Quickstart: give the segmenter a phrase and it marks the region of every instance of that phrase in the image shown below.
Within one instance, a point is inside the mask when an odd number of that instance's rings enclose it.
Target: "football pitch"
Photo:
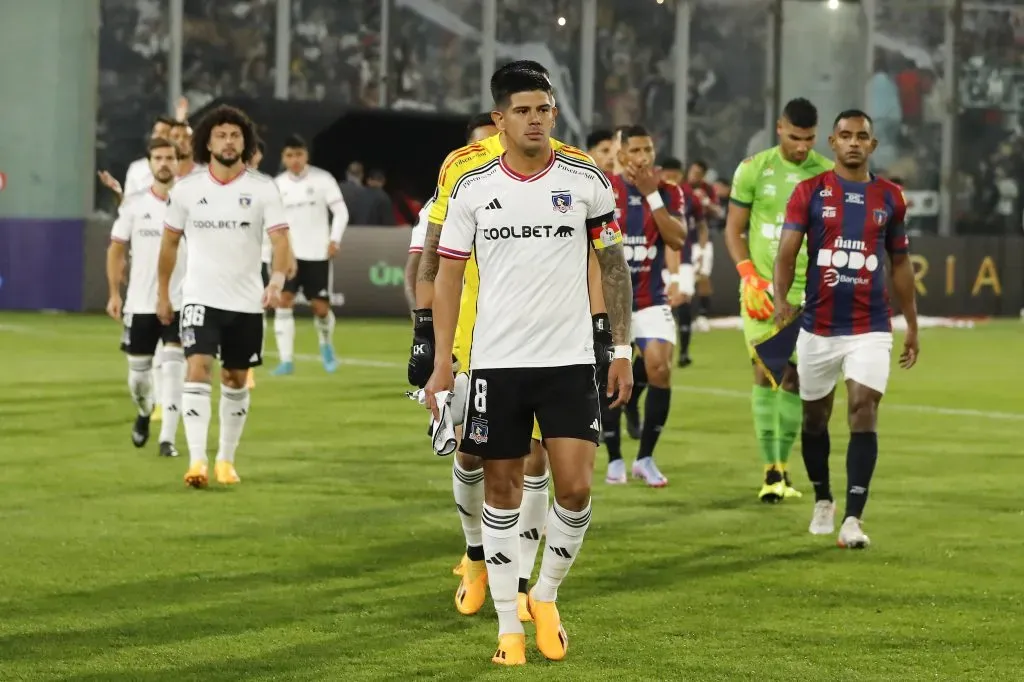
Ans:
[[[424,410],[404,397],[409,324],[339,320],[335,343],[344,364],[329,377],[311,355],[301,356],[296,376],[274,379],[261,367],[236,465],[244,483],[233,489],[186,490],[183,428],[179,430],[180,459],[160,459],[154,441],[137,451],[128,438],[133,417],[117,324],[103,317],[0,313],[0,679],[5,680],[623,680],[1021,680],[1024,671],[1024,363],[1020,362],[1024,328],[1016,321],[986,323],[972,330],[922,329],[920,364],[909,372],[895,369],[881,410],[880,456],[864,523],[874,545],[865,552],[845,552],[806,531],[814,501],[797,451],[792,460],[794,479],[805,498],[765,507],[755,500],[761,471],[749,414],[749,372],[739,331],[695,334],[692,367],[675,373],[672,413],[656,455],[671,484],[662,490],[604,485],[604,451],[598,453],[593,520],[582,552],[559,595],[570,646],[566,661],[548,664],[536,650],[527,624],[529,666],[516,670],[499,669],[488,662],[496,644],[496,620],[490,600],[476,617],[460,616],[452,603],[457,581],[450,571],[463,552],[461,529],[451,496],[451,460],[430,453]],[[846,430],[842,407],[833,422],[832,484],[842,510]],[[312,323],[300,319],[296,351],[316,353]],[[623,437],[629,462],[637,444]],[[209,434],[215,451],[216,415]]]

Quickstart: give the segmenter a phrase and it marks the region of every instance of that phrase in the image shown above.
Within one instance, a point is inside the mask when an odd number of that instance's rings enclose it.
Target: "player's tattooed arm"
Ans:
[[[626,261],[622,244],[616,244],[596,251],[601,271],[602,288],[605,304],[609,317],[614,345],[629,345],[633,295],[629,268]]]
[[[404,292],[409,310],[411,311],[416,309],[416,288],[418,271],[421,260],[421,252],[416,251],[408,254],[405,271],[404,286]]]
[[[422,254],[417,272],[415,292],[415,304],[416,309],[433,308],[434,284],[437,276],[440,260],[437,250],[442,228],[440,224],[429,222],[427,228]]]
[[[726,219],[725,236],[726,246],[733,261],[736,265],[751,258],[748,244],[744,236],[748,229],[750,214],[750,208],[741,206],[734,202],[730,202]]]

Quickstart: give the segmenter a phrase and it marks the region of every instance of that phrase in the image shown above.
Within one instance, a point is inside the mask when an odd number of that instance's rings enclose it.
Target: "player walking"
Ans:
[[[523,484],[523,455],[528,451],[534,414],[541,424],[555,482],[556,500],[547,519],[547,543],[537,584],[530,593],[529,608],[536,624],[538,647],[548,659],[563,659],[568,642],[555,604],[558,589],[578,553],[590,520],[590,482],[600,426],[587,281],[586,241],[598,250],[614,340],[621,347],[628,343],[631,292],[609,182],[597,167],[551,149],[550,133],[556,116],[550,81],[537,72],[507,70],[492,83],[499,129],[504,133],[506,153],[466,176],[454,186],[438,248],[442,257],[436,283],[435,310],[437,316],[435,370],[425,388],[432,404],[434,393],[454,387],[452,353],[466,261],[475,251],[480,275],[463,450],[484,459],[483,545],[487,561],[491,594],[499,619],[499,645],[492,662],[507,665],[525,664],[525,634],[517,613],[519,511]],[[608,379],[620,402],[628,398],[631,383],[628,359],[613,361]]]
[[[147,153],[153,182],[147,189],[126,196],[120,206],[117,220],[113,224],[106,265],[109,294],[106,313],[125,324],[120,348],[128,355],[130,392],[138,410],[132,433],[132,444],[141,448],[149,440],[151,415],[158,397],[165,408],[159,436],[159,452],[161,456],[174,457],[178,455],[174,444],[180,413],[184,373],[184,358],[180,339],[178,317],[181,306],[181,290],[185,259],[180,259],[171,274],[169,295],[174,318],[167,325],[157,318],[157,273],[161,241],[169,191],[174,183],[178,160],[175,145],[166,139],[156,138],[149,141]],[[157,396],[153,380],[153,360],[160,340],[163,344],[161,395]],[[130,248],[129,282],[126,299],[122,304],[120,287],[126,252]]]
[[[869,173],[869,160],[879,141],[873,136],[872,119],[861,110],[847,110],[837,116],[829,142],[835,154],[836,169],[800,183],[790,199],[775,267],[773,286],[779,298],[775,316],[779,322],[792,319],[793,309],[788,302],[805,236],[807,242],[806,301],[797,348],[803,416],[802,448],[807,474],[814,487],[816,502],[809,530],[813,535],[834,533],[835,506],[831,495],[829,469],[830,439],[828,429],[839,371],[846,379],[850,436],[846,460],[847,480],[846,508],[836,544],[845,548],[866,548],[870,542],[860,524],[878,454],[877,411],[888,381],[893,340],[886,280],[885,255],[890,256],[893,284],[907,327],[899,365],[907,370],[915,364],[919,352],[914,276],[904,224],[906,205],[898,185]]]
[[[632,308],[632,339],[641,354],[647,391],[638,453],[632,467],[632,475],[652,487],[664,487],[668,481],[655,464],[653,452],[669,413],[671,396],[671,373],[676,335],[676,325],[668,299],[663,270],[677,272],[686,233],[683,217],[683,194],[679,187],[663,182],[654,166],[655,150],[652,136],[642,126],[633,126],[622,132],[620,156],[623,172],[611,178],[618,216],[624,235],[624,250],[630,269],[633,295]],[[605,408],[602,418],[604,441],[610,457],[605,481],[610,484],[623,484],[627,481],[625,465],[621,452],[620,411]],[[678,279],[671,285],[678,290]]]
[[[741,313],[746,341],[754,369],[754,383],[751,398],[755,431],[764,464],[764,479],[758,497],[765,502],[777,502],[786,497],[797,497],[801,495],[792,485],[786,468],[790,452],[800,430],[801,414],[798,378],[793,357],[779,390],[773,390],[771,380],[753,360],[752,343],[772,331],[773,300],[770,284],[788,199],[798,183],[831,168],[833,163],[813,150],[816,136],[817,110],[808,100],[800,98],[787,103],[776,126],[780,144],[743,161],[735,171],[726,224],[726,245],[741,277]],[[801,251],[797,265],[796,286],[788,294],[792,305],[800,304],[805,281],[806,251]]]
[[[263,305],[277,303],[284,283],[288,252],[287,226],[279,193],[271,178],[245,168],[255,149],[256,137],[252,122],[238,109],[221,105],[210,111],[198,125],[195,134],[196,160],[209,164],[207,171],[189,175],[171,190],[160,255],[158,316],[168,325],[173,318],[169,284],[178,256],[178,247],[183,234],[188,240],[189,263],[184,277],[180,335],[188,365],[182,405],[190,463],[184,482],[197,489],[208,485],[207,439],[211,414],[211,379],[213,360],[219,349],[221,367],[220,432],[215,472],[218,482],[229,485],[240,482],[234,466],[235,453],[249,412],[249,391],[246,385],[246,370],[261,363]],[[264,291],[260,279],[260,251],[263,231],[272,235],[275,271]]]
[[[285,142],[281,158],[286,171],[275,178],[285,208],[292,250],[297,261],[297,273],[285,283],[280,304],[275,311],[274,326],[280,362],[273,375],[292,375],[294,367],[295,322],[293,312],[295,294],[301,289],[312,308],[322,362],[327,373],[338,369],[333,344],[335,317],[330,304],[330,260],[337,252],[350,217],[337,182],[330,173],[309,164],[308,147],[299,135],[291,135]],[[328,225],[328,210],[334,217]]]

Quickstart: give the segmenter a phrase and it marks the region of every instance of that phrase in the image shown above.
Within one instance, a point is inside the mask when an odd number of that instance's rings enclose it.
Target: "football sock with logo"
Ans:
[[[336,321],[333,311],[329,309],[327,315],[323,317],[314,317],[314,324],[317,334],[320,346],[329,346],[333,347],[333,337]]]
[[[498,616],[499,626],[499,635],[524,633],[523,627],[518,617],[517,602],[519,566],[520,566],[519,509],[499,509],[484,503],[482,511],[482,531],[484,552],[486,559],[489,589]]]
[[[160,371],[163,361],[163,351],[165,347],[161,341],[158,345],[153,357],[151,382],[152,386],[152,394],[154,399],[154,403],[158,405],[162,403],[162,376]]]
[[[208,459],[207,450],[207,444],[209,424],[211,417],[211,388],[209,384],[194,382],[186,382],[183,387],[182,408],[186,439],[191,464],[207,463]]]
[[[692,303],[684,303],[675,309],[677,323],[678,327],[679,343],[678,351],[681,358],[688,355],[691,339],[692,307]]]
[[[640,443],[637,455],[637,460],[652,456],[658,440],[669,415],[672,389],[648,385],[647,397],[645,403],[644,418],[641,433]]]
[[[631,410],[634,415],[638,413],[640,399],[648,384],[645,364],[642,356],[638,355],[635,359],[632,366],[634,384],[632,393],[626,409]]]
[[[470,560],[482,561],[481,512],[483,504],[484,490],[483,481],[484,473],[482,468],[474,471],[469,471],[461,467],[456,456],[453,464],[452,485],[454,499],[462,526]]]
[[[609,398],[603,394],[600,398],[602,433],[602,438],[607,450],[609,462],[622,459],[621,444],[621,407],[609,408]]]
[[[774,390],[770,388],[754,385],[751,393],[752,410],[755,432],[763,462],[766,467],[774,466],[776,462],[776,455],[778,444],[777,424],[778,420],[778,402]]]
[[[809,480],[814,488],[816,501],[833,500],[830,485],[829,461],[830,449],[830,437],[827,430],[821,433],[802,432],[802,455]]]
[[[219,405],[220,430],[218,451],[216,461],[234,462],[236,451],[246,422],[250,404],[250,394],[248,388],[231,388],[222,384]]]
[[[537,583],[534,588],[534,597],[539,601],[552,602],[557,600],[557,592],[581,548],[591,517],[591,502],[589,499],[583,510],[577,511],[566,510],[555,501],[549,513],[546,525],[546,549],[544,553]]]
[[[548,498],[549,476],[546,472],[543,476],[524,476],[523,493],[519,521],[520,550],[519,583],[519,592],[525,592],[524,586],[532,575],[548,511]]]
[[[174,443],[181,414],[183,385],[183,369],[185,362],[182,348],[174,346],[165,346],[162,352],[163,362],[160,371],[162,375],[162,398],[163,414],[160,432],[159,443],[167,442]]]
[[[873,432],[851,432],[848,448],[846,465],[847,471],[847,483],[846,510],[843,519],[852,516],[861,519],[867,501],[870,484],[876,464],[878,455],[878,446],[877,433]]]
[[[293,362],[294,356],[295,324],[293,310],[285,308],[279,308],[275,310],[274,324],[274,328],[280,363],[288,363]]]
[[[777,393],[778,425],[778,446],[777,461],[784,466],[788,463],[792,448],[800,433],[802,422],[802,401],[798,394],[779,389]]]
[[[129,373],[128,382],[131,397],[136,406],[140,416],[149,416],[153,409],[152,374],[152,356],[128,356]]]

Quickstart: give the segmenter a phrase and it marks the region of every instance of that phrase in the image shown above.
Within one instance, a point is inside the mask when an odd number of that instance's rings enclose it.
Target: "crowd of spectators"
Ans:
[[[955,67],[943,61],[945,32],[943,4],[883,2],[877,2],[875,69],[870,81],[871,103],[882,144],[876,159],[879,169],[903,179],[908,189],[939,189],[944,85],[950,68],[957,69],[961,110],[958,129],[957,216],[980,230],[996,230],[1020,224],[1024,141],[1020,119],[1024,104],[1024,12],[1007,5],[970,5],[964,12]],[[375,106],[470,113],[480,109],[480,45],[481,3],[476,0],[391,0],[388,40],[380,38],[382,0],[291,0],[288,98],[367,107]],[[771,24],[767,4],[761,0],[695,1],[691,13],[688,148],[692,157],[704,159],[724,179],[760,139],[764,118],[765,53]],[[150,120],[168,109],[167,60],[171,40],[168,3],[158,0],[102,0],[98,164],[119,175],[138,154]],[[665,151],[673,136],[675,3],[598,0],[594,125],[601,128],[644,121]],[[219,96],[272,97],[274,82],[277,0],[184,0],[182,87],[194,110]],[[498,63],[538,48],[548,57],[561,85],[560,100],[578,109],[581,8],[577,0],[501,0],[498,4]],[[381,48],[388,45],[388,73],[380,74]]]

